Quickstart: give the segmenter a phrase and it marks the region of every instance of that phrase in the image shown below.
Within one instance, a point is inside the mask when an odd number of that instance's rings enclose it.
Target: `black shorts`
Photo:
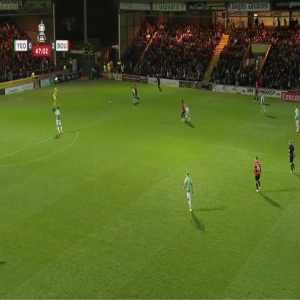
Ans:
[[[258,181],[260,180],[260,175],[255,175],[255,180]]]
[[[294,162],[294,156],[290,156],[289,159],[291,164],[292,163]]]
[[[185,116],[185,112],[182,112],[181,114],[181,118],[184,118]]]

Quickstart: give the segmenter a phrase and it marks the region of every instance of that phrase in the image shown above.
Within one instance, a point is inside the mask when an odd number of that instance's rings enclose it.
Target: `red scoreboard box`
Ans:
[[[32,46],[32,55],[35,57],[45,57],[50,58],[52,54],[52,46],[48,44],[35,44],[33,45]]]

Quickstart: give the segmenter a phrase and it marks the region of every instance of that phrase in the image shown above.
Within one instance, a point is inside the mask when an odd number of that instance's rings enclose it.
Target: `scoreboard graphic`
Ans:
[[[28,40],[14,40],[14,51],[17,52],[31,52],[33,57],[42,57],[51,58],[53,51],[60,52],[69,52],[70,50],[70,42],[67,40],[57,40],[54,42],[49,44],[47,41],[45,33],[46,29],[44,24],[42,20],[38,27],[38,32],[37,39],[38,43],[34,44],[32,44],[32,42]]]
[[[29,42],[26,40],[15,40],[14,43],[14,51],[17,52],[28,52],[29,50]]]
[[[52,54],[52,49],[51,45],[45,44],[36,44],[32,45],[32,56],[35,57],[44,57],[51,58]]]

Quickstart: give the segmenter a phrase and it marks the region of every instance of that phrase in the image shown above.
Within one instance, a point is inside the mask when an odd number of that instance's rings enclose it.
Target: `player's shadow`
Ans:
[[[267,202],[274,207],[281,208],[281,206],[278,202],[274,201],[274,200],[265,194],[263,193],[259,193],[260,196]]]
[[[226,206],[221,206],[217,207],[213,207],[209,208],[210,207],[206,208],[200,208],[195,211],[209,212],[222,211],[224,211],[226,208]]]
[[[188,127],[193,128],[195,128],[195,126],[192,122],[188,121],[185,121],[185,123]]]
[[[205,232],[205,226],[199,219],[194,212],[191,213],[192,221],[195,227],[199,230],[203,232]]]
[[[266,115],[267,118],[273,119],[277,119],[278,118],[272,115]]]
[[[287,188],[283,189],[273,190],[268,190],[265,192],[272,193],[281,193],[288,192],[297,191],[300,189],[294,188]]]
[[[0,261],[0,266],[3,265],[7,264],[6,263],[5,261]]]
[[[295,174],[295,178],[296,177],[300,179],[300,175],[299,174]]]

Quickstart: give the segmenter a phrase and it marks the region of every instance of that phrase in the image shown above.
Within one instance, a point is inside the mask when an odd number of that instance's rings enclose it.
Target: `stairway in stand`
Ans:
[[[211,59],[208,67],[205,73],[203,81],[204,82],[208,83],[210,80],[214,69],[217,65],[219,61],[221,53],[223,52],[224,48],[228,45],[230,36],[227,34],[223,34],[221,39],[219,43],[216,47],[214,51],[213,55]]]
[[[155,32],[151,39],[150,40],[147,44],[141,56],[139,61],[142,62],[144,58],[144,57],[148,50],[151,45],[152,45],[153,41],[156,37],[158,33],[159,32]]]

